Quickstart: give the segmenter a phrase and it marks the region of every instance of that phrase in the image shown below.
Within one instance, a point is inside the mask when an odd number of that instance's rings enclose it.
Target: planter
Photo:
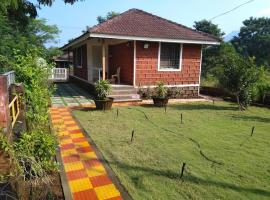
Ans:
[[[152,97],[153,101],[155,106],[160,107],[166,106],[168,103],[169,98],[165,97]]]
[[[104,100],[98,100],[96,99],[94,100],[96,107],[97,110],[107,110],[111,109],[113,102],[114,98],[109,98],[111,97],[107,98]]]

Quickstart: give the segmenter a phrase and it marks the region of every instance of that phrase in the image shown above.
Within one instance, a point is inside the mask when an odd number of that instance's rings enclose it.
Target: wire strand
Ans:
[[[236,10],[241,7],[254,1],[256,0],[250,0],[248,1],[243,3],[235,7],[230,10],[220,14],[209,19],[211,22],[212,20],[225,15]]]

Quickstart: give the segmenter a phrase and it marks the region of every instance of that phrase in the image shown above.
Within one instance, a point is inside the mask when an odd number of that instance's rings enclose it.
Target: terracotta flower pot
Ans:
[[[94,100],[96,107],[97,110],[107,110],[111,109],[111,108],[114,100],[115,99],[110,97],[103,100],[94,99],[96,100]]]
[[[166,106],[168,103],[169,98],[165,97],[152,97],[154,104],[154,106],[161,107]]]

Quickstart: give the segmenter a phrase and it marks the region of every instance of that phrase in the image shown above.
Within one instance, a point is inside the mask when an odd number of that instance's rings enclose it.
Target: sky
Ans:
[[[204,19],[210,19],[239,5],[248,1],[249,0],[84,0],[80,1],[80,0],[72,5],[63,3],[63,0],[56,0],[51,7],[43,6],[38,11],[39,18],[43,18],[47,19],[47,23],[51,25],[57,25],[61,32],[60,33],[56,44],[49,44],[49,46],[62,46],[68,42],[68,40],[79,36],[86,27],[87,26],[91,27],[97,23],[96,18],[100,15],[104,16],[109,11],[123,12],[132,8],[137,8],[190,27],[194,26],[194,21],[198,21]],[[227,34],[240,29],[243,20],[247,19],[252,16],[255,17],[270,17],[270,0],[253,0],[253,1],[243,6],[232,12],[212,20],[213,23],[218,24],[221,29]],[[30,0],[35,3],[37,2],[34,0]]]

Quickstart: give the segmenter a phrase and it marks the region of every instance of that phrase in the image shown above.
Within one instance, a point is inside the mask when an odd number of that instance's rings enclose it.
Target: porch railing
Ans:
[[[15,71],[10,71],[3,74],[3,75],[7,77],[7,87],[8,89],[10,85],[14,83],[15,83]]]
[[[19,103],[19,99],[17,95],[16,95],[10,103],[9,106],[10,114],[11,118],[11,122],[12,128],[13,128],[16,121],[18,117],[20,112]]]
[[[53,68],[51,72],[51,74],[49,78],[50,80],[57,81],[67,81],[68,79],[68,70],[65,68]]]
[[[93,71],[92,75],[93,77],[93,81],[99,81],[103,78],[101,77],[102,71],[102,69],[100,68],[91,68],[93,69],[92,73]]]

